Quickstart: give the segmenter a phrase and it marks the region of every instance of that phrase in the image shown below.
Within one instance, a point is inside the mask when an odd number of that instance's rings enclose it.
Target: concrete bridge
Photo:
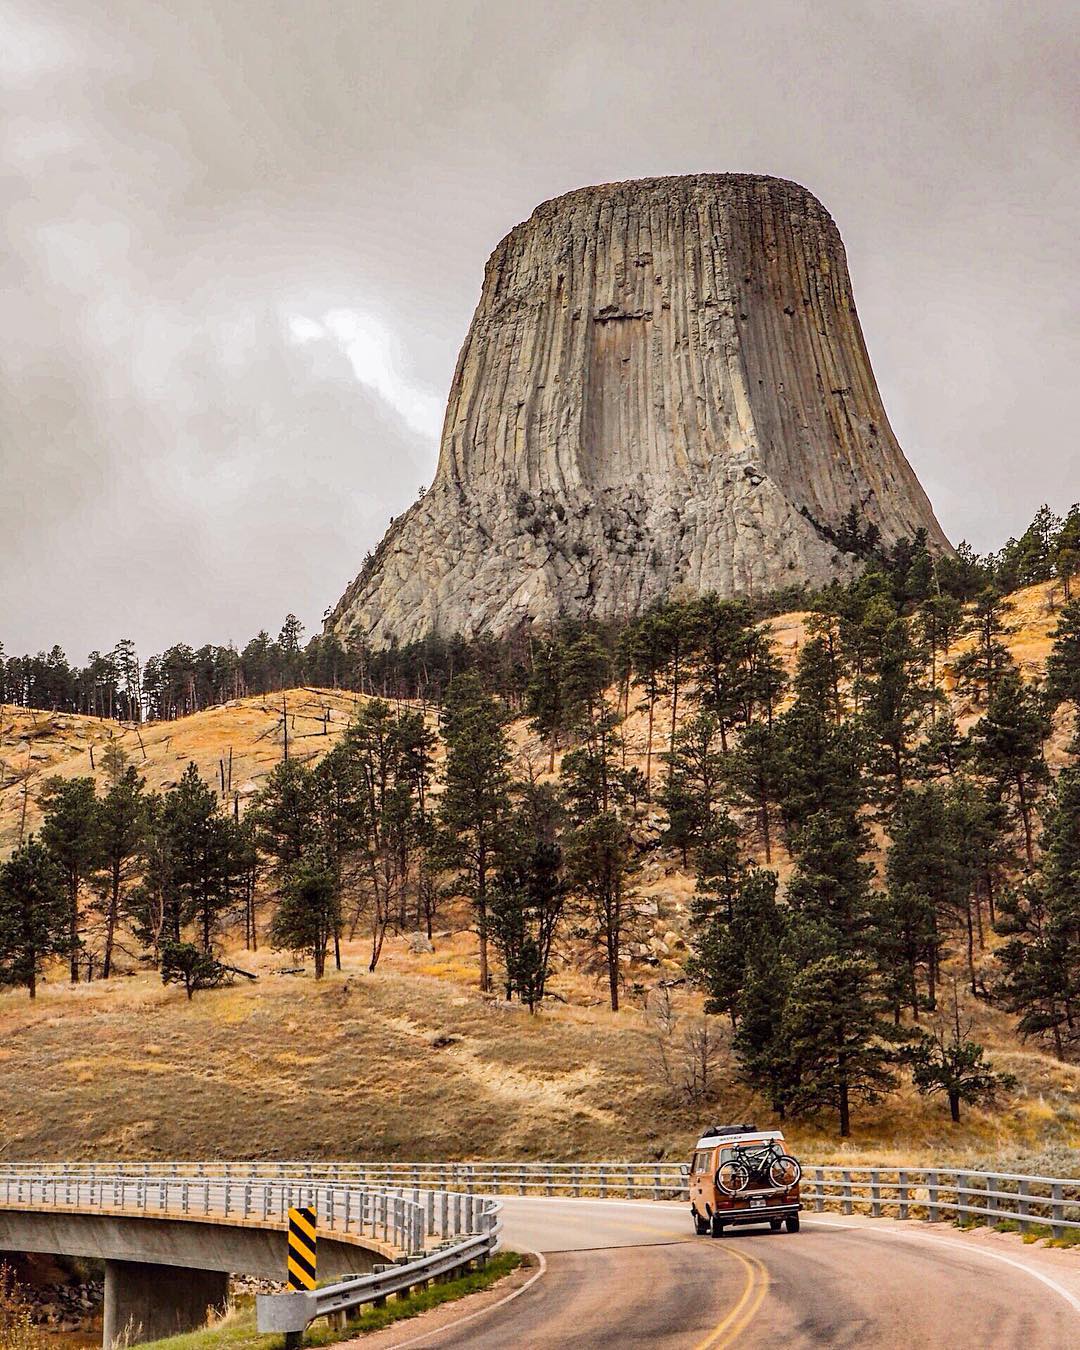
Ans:
[[[109,1348],[121,1337],[134,1344],[192,1329],[205,1323],[208,1310],[225,1305],[230,1274],[243,1274],[281,1281],[285,1274],[287,1214],[292,1205],[313,1205],[319,1217],[318,1268],[320,1278],[366,1274],[376,1265],[422,1249],[429,1235],[474,1223],[480,1212],[476,1201],[442,1204],[432,1195],[430,1224],[427,1207],[389,1192],[349,1183],[320,1184],[309,1179],[238,1179],[222,1175],[136,1176],[72,1167],[65,1171],[21,1170],[0,1177],[0,1250],[96,1258],[105,1261],[104,1345]]]

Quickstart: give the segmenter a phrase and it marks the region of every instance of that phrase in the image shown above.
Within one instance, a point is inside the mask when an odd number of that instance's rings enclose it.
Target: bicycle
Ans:
[[[801,1177],[801,1166],[795,1158],[783,1152],[774,1141],[766,1145],[754,1147],[736,1144],[731,1149],[732,1156],[719,1165],[715,1179],[718,1189],[730,1196],[736,1196],[746,1189],[754,1177],[766,1179],[773,1188],[785,1190],[797,1184]]]

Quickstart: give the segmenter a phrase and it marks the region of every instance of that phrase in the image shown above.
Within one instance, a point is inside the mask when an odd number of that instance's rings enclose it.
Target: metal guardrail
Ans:
[[[668,1200],[688,1198],[686,1163],[534,1162],[321,1163],[295,1162],[205,1162],[25,1164],[8,1165],[8,1170],[39,1176],[45,1169],[72,1177],[105,1173],[132,1177],[221,1178],[237,1183],[293,1178],[294,1184],[343,1183],[408,1195],[411,1189],[464,1195],[503,1194]],[[1061,1178],[957,1168],[884,1168],[805,1165],[802,1183],[802,1199],[809,1208],[901,1218],[970,1220],[996,1226],[1010,1221],[1022,1228],[1051,1227],[1056,1236],[1080,1227],[1080,1178]]]
[[[497,1248],[496,1235],[500,1226],[497,1222],[490,1233],[468,1238],[433,1253],[380,1269],[369,1275],[323,1287],[309,1293],[257,1296],[257,1329],[261,1332],[283,1332],[290,1334],[301,1332],[314,1320],[321,1317],[336,1318],[343,1323],[349,1313],[368,1303],[381,1304],[392,1294],[403,1294],[436,1280],[452,1276],[474,1261],[484,1262]]]
[[[1068,1230],[1080,1231],[1080,1178],[1059,1178],[958,1168],[849,1168],[804,1166],[801,1191],[803,1202],[816,1210],[839,1209],[841,1213],[933,1221],[948,1219],[995,1227],[1015,1227],[1023,1231],[1048,1229],[1053,1237],[1063,1237]]]

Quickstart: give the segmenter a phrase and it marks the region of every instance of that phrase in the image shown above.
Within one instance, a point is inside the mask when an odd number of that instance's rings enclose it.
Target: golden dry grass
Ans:
[[[270,951],[242,959],[261,979],[186,999],[147,973],[71,989],[56,971],[34,1004],[14,990],[0,994],[0,1072],[8,1089],[0,1099],[1,1159],[224,1157],[250,1158],[683,1157],[705,1119],[769,1115],[736,1078],[725,1046],[718,1061],[716,1099],[694,1106],[673,1095],[657,1070],[650,1026],[637,999],[616,1016],[599,1004],[602,989],[566,958],[553,985],[571,1004],[552,1003],[538,1017],[475,990],[471,935],[458,931],[436,938],[436,955],[414,956],[402,939],[392,939],[383,968],[369,976],[360,943],[346,948],[344,971],[323,981],[274,973],[282,959]],[[998,1064],[1017,1074],[1023,1086],[1001,1112],[969,1111],[961,1127],[949,1126],[943,1104],[901,1089],[880,1108],[856,1112],[855,1138],[841,1149],[831,1120],[792,1123],[788,1132],[798,1148],[817,1161],[876,1158],[890,1163],[946,1156],[960,1160],[1080,1145],[1080,1072],[1016,1042],[1001,1016],[978,1005],[976,1030]],[[675,995],[685,1017],[698,1014],[701,1001],[680,991]]]

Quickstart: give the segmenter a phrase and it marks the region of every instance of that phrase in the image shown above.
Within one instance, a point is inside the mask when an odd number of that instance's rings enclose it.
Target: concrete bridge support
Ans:
[[[116,1344],[137,1344],[196,1329],[204,1324],[209,1312],[223,1308],[228,1298],[229,1274],[217,1271],[112,1259],[105,1261],[103,1348],[109,1350]]]

